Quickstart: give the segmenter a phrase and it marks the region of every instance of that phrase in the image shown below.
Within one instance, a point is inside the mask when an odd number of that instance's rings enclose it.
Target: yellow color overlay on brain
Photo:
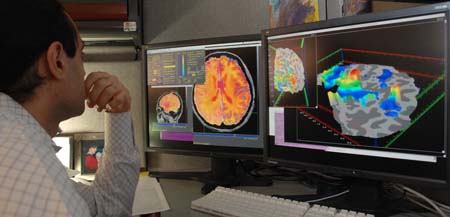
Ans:
[[[197,109],[197,112],[208,124],[220,126],[223,124],[228,126],[238,124],[244,117],[252,102],[252,97],[249,83],[243,71],[237,61],[223,55],[218,58],[216,57],[212,57],[207,60],[205,64],[205,83],[200,85],[195,85],[194,90],[194,102]]]
[[[171,111],[177,113],[181,106],[181,103],[179,98],[176,94],[172,93],[170,93],[161,97],[160,101],[159,102],[160,107],[164,109],[162,110],[166,113],[168,113]]]

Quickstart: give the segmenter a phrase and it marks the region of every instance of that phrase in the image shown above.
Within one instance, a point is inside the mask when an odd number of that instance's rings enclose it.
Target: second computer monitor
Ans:
[[[267,30],[264,37],[265,69],[268,78],[267,89],[267,98],[270,109],[270,140],[267,149],[268,161],[318,169],[344,175],[386,180],[398,180],[406,182],[439,184],[450,187],[448,149],[449,145],[448,134],[448,94],[449,32],[447,3],[417,8],[331,20],[308,25],[287,27],[282,29]]]

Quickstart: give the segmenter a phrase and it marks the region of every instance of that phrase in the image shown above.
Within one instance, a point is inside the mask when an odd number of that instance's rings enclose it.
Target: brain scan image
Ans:
[[[240,57],[230,52],[221,51],[212,53],[206,56],[205,61],[205,84],[194,84],[193,93],[193,109],[195,114],[202,124],[211,130],[218,132],[232,132],[243,126],[248,120],[253,110],[255,102],[255,93],[253,81],[250,73],[247,67]]]
[[[158,99],[156,108],[157,118],[158,123],[178,123],[178,121],[182,114],[183,108],[183,103],[182,99],[178,93],[174,91],[170,91],[172,92],[167,92],[162,94]]]
[[[277,48],[276,51],[274,63],[274,87],[280,92],[289,92],[293,94],[303,90],[305,83],[305,72],[303,63],[300,57],[292,50],[288,48]]]

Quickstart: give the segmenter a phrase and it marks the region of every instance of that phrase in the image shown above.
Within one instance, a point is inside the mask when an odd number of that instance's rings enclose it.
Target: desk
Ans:
[[[197,181],[187,180],[164,179],[160,178],[159,181],[171,209],[168,211],[161,213],[161,217],[210,217],[211,215],[192,210],[191,207],[191,201],[199,198],[203,196],[200,191],[203,184]],[[239,189],[270,195],[275,194],[293,195],[294,194],[311,194],[315,193],[315,190],[301,185],[297,182],[287,181],[275,181],[274,185],[269,187],[259,187],[247,186],[235,187]]]

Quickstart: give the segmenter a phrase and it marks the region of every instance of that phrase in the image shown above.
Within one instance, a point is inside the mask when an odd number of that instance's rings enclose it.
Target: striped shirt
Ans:
[[[43,216],[47,217],[56,216],[131,216],[132,205],[139,172],[138,150],[134,143],[132,131],[131,117],[129,113],[107,114],[105,120],[105,146],[102,158],[102,166],[98,169],[95,180],[91,186],[84,185],[73,181],[69,178],[64,167],[57,158],[53,149],[54,143],[48,134],[34,118],[18,103],[4,93],[0,93],[0,216]]]

